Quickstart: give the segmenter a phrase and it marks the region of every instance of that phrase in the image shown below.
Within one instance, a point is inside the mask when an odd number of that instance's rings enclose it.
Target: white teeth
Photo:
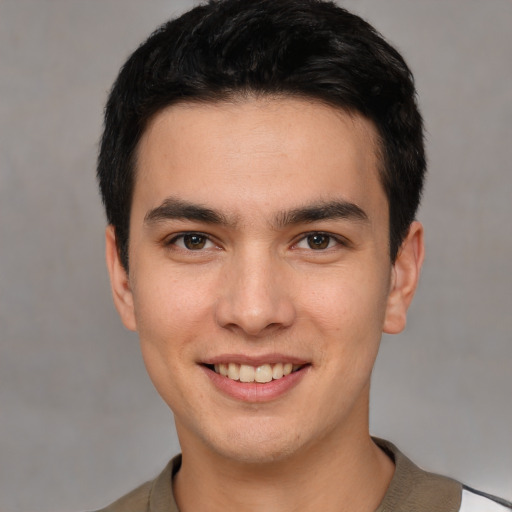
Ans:
[[[233,380],[239,380],[240,372],[240,365],[233,363],[229,363],[228,370],[228,377]]]
[[[278,379],[282,378],[284,374],[283,371],[283,365],[282,363],[278,363],[274,365],[272,369],[272,375],[273,379]]]
[[[246,383],[256,382],[261,383],[266,383],[280,379],[300,369],[302,365],[287,363],[264,364],[257,367],[245,364],[229,363],[214,364],[215,372],[230,379]]]
[[[242,364],[240,367],[239,378],[241,382],[254,382],[255,372],[255,368],[252,366]]]
[[[272,368],[269,364],[265,364],[256,368],[255,373],[255,381],[260,383],[264,383],[272,381],[273,375]]]

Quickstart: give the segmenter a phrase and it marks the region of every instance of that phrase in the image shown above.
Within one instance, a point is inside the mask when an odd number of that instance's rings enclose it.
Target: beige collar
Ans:
[[[462,487],[460,483],[448,478],[421,470],[399,451],[393,444],[381,439],[374,438],[375,443],[395,462],[395,472],[385,497],[375,512],[458,512],[461,503]],[[181,454],[172,459],[165,469],[152,483],[149,493],[149,512],[179,512],[174,497],[172,487],[172,479],[181,466]]]
[[[461,505],[462,485],[454,480],[421,470],[397,449],[393,444],[381,439],[373,438],[375,443],[395,462],[395,472],[386,494],[376,512],[458,512]]]

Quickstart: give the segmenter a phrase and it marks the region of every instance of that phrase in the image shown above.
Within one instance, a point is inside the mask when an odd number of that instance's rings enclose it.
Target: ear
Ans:
[[[400,332],[405,328],[407,311],[411,302],[418,284],[420,273],[424,258],[424,250],[423,227],[420,222],[414,221],[410,226],[408,234],[401,247],[392,269],[390,292],[388,296],[387,305],[384,323],[383,332],[390,334],[396,334]]]
[[[106,243],[106,261],[110,279],[111,287],[114,303],[123,323],[128,330],[136,331],[136,324],[134,310],[133,296],[127,272],[121,262],[116,241],[115,229],[110,224],[106,229],[105,235]]]

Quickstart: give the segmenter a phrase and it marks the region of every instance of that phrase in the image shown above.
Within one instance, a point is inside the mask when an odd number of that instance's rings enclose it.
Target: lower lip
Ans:
[[[279,379],[273,380],[267,383],[256,383],[258,382],[245,383],[233,380],[227,377],[223,376],[204,366],[202,367],[205,372],[214,385],[222,392],[227,395],[238,400],[249,402],[258,403],[271,401],[280,397],[299,384],[311,366],[307,365],[290,374]]]

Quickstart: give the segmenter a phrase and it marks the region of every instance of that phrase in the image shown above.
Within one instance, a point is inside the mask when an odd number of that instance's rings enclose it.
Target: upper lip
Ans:
[[[303,365],[309,363],[309,361],[299,357],[275,353],[253,356],[238,354],[222,354],[208,358],[202,361],[203,364],[208,365],[212,365],[226,363],[230,363],[243,364],[256,367],[266,364],[289,363],[296,365]]]

